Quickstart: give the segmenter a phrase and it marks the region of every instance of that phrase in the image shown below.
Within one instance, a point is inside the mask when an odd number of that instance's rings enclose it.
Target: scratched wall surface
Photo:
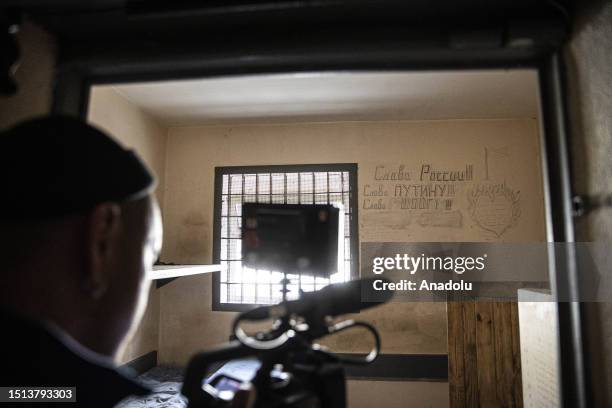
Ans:
[[[540,241],[545,238],[544,215],[537,124],[536,119],[397,122],[361,122],[326,124],[188,127],[170,128],[168,136],[164,211],[166,230],[162,259],[169,262],[208,263],[212,261],[213,186],[215,166],[351,162],[358,163],[359,236],[361,241]],[[211,280],[209,276],[196,276],[176,280],[162,289],[160,295],[160,360],[165,363],[184,364],[193,352],[227,340],[234,313],[211,311]],[[374,322],[383,334],[383,352],[446,354],[447,350],[446,304],[442,303],[393,303],[361,313],[358,318]],[[364,350],[363,336],[356,334],[326,343],[338,351]]]

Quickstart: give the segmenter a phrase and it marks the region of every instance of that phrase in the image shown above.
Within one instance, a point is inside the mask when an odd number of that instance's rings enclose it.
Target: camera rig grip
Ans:
[[[212,384],[204,381],[212,364],[251,357],[256,358],[262,363],[251,382],[256,392],[255,408],[341,408],[345,407],[345,386],[343,364],[369,364],[377,358],[381,348],[380,335],[370,323],[347,320],[334,323],[332,318],[342,314],[351,313],[386,302],[392,297],[388,294],[378,302],[368,303],[361,301],[362,287],[371,287],[371,278],[329,286],[317,292],[302,293],[300,299],[269,306],[264,306],[239,314],[233,322],[232,333],[236,340],[221,348],[196,354],[190,361],[186,371],[182,392],[188,399],[190,408],[227,407],[232,403],[227,394],[222,395]],[[367,330],[374,338],[374,346],[368,355],[347,357],[333,354],[313,342],[318,339],[357,327]],[[272,330],[251,335],[244,332],[240,322],[270,320],[275,321]],[[282,367],[281,378],[271,376],[276,367]]]

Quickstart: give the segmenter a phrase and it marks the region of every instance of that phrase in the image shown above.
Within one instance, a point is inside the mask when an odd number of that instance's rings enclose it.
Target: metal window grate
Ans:
[[[337,169],[337,165],[332,165],[334,170],[327,171],[320,165],[313,165],[313,171],[303,171],[309,166],[274,166],[274,171],[261,171],[261,168],[222,168],[223,172],[215,194],[221,208],[216,210],[220,220],[220,232],[217,236],[218,247],[217,260],[228,267],[220,275],[218,282],[218,303],[223,304],[270,304],[279,302],[282,296],[280,283],[283,275],[280,271],[254,270],[242,266],[241,241],[241,226],[242,204],[246,202],[299,204],[327,204],[342,203],[345,212],[344,223],[344,269],[327,279],[296,275],[287,275],[291,279],[289,299],[296,297],[300,289],[304,291],[318,290],[330,283],[342,282],[350,279],[354,266],[351,252],[353,248],[351,239],[355,233],[352,229],[354,212],[352,204],[352,172]]]

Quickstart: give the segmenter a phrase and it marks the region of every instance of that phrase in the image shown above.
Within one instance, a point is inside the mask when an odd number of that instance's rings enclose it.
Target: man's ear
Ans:
[[[91,297],[96,300],[103,296],[108,288],[110,278],[109,274],[116,262],[117,251],[120,245],[119,241],[121,237],[121,207],[116,203],[107,202],[99,204],[91,211],[88,222],[86,233],[87,235],[85,251],[86,255],[86,269],[84,272],[84,288]]]

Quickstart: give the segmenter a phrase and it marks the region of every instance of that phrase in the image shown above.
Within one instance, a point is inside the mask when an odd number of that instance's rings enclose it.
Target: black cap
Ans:
[[[144,163],[131,151],[124,148],[104,133],[78,119],[62,116],[49,116],[26,121],[0,134],[0,187],[2,194],[0,201],[0,218],[4,220],[30,220],[57,217],[86,211],[103,202],[121,202],[141,198],[150,193],[155,188],[155,179]]]

